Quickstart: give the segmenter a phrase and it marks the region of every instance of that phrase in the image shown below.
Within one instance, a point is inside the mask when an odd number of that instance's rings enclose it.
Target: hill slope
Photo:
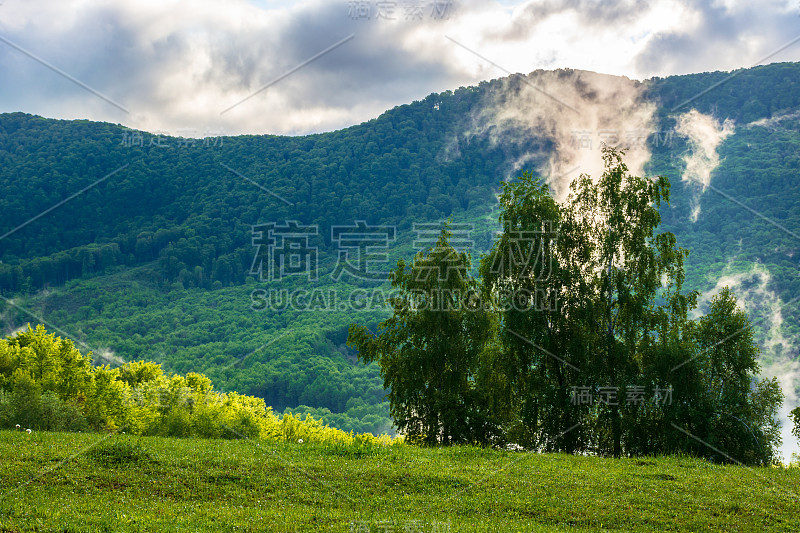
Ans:
[[[552,454],[531,454],[472,448],[424,449],[402,446],[386,448],[326,447],[294,443],[274,444],[243,441],[149,438],[47,433],[28,435],[22,432],[0,431],[0,452],[5,459],[0,468],[0,531],[175,531],[198,530],[233,531],[420,531],[424,532],[517,531],[796,531],[800,526],[797,510],[800,469],[751,469],[735,466],[723,466],[688,458],[609,459]]]
[[[162,362],[169,371],[204,371],[223,389],[262,396],[279,410],[304,405],[322,409],[327,423],[347,429],[383,431],[390,425],[376,368],[360,366],[345,344],[347,323],[358,321],[373,325],[384,315],[379,296],[387,294],[386,273],[399,257],[408,257],[424,245],[425,235],[418,225],[448,218],[465,226],[464,240],[476,258],[491,244],[497,183],[528,167],[546,174],[554,154],[564,154],[551,113],[533,127],[504,119],[508,107],[527,85],[552,78],[576,91],[590,106],[603,104],[595,94],[601,85],[620,83],[636,93],[631,110],[654,105],[646,173],[669,175],[673,184],[672,206],[663,210],[664,228],[677,234],[679,244],[690,249],[687,287],[713,291],[722,282],[733,283],[758,322],[766,364],[781,365],[790,393],[796,365],[800,285],[797,268],[800,229],[797,115],[800,110],[800,64],[786,63],[727,73],[705,73],[636,83],[572,70],[514,76],[439,94],[394,109],[369,122],[339,131],[302,137],[246,136],[192,140],[136,132],[120,126],[84,121],[58,121],[17,113],[0,115],[0,259],[0,325],[6,334],[28,322],[42,322],[93,349],[98,360],[144,359]],[[259,225],[274,223],[288,227],[288,220],[305,227],[297,257],[307,259],[311,250],[317,251],[316,279],[288,274],[270,277],[269,243],[259,240]],[[704,155],[680,124],[681,116],[694,108],[712,124],[718,143]],[[703,160],[712,188],[681,180],[695,157],[718,155],[718,163]],[[341,239],[357,230],[359,220],[382,236],[368,250]],[[308,291],[301,300],[263,309],[267,290]],[[342,251],[356,267],[372,268],[369,276],[350,271],[334,276]],[[733,133],[719,134],[728,119]]]

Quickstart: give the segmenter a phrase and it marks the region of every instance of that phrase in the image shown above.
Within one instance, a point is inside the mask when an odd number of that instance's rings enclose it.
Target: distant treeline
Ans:
[[[127,266],[158,260],[163,282],[204,287],[244,283],[250,250],[249,226],[266,221],[296,220],[320,225],[323,248],[331,244],[329,226],[363,219],[371,223],[398,224],[442,218],[491,203],[497,176],[509,173],[508,163],[528,154],[539,154],[525,165],[546,164],[552,145],[545,136],[507,143],[470,132],[470,117],[493,103],[487,99],[503,79],[430,95],[419,101],[397,107],[368,122],[335,132],[297,137],[247,135],[193,140],[135,131],[116,125],[86,121],[57,121],[20,113],[0,114],[0,212],[0,235],[4,235],[0,268],[0,292],[32,291],[101,272],[118,264]],[[655,78],[646,84],[646,97],[658,105],[658,127],[667,131],[674,121],[672,109],[691,99],[679,112],[694,108],[719,120],[730,118],[740,125],[795,110],[800,106],[800,63],[782,63],[746,69],[735,76],[722,72]],[[736,165],[750,173],[796,170],[796,163],[785,164],[783,157],[796,158],[797,138],[789,136],[768,145],[775,153],[762,158],[760,143],[755,153],[737,146],[736,159],[758,158],[758,165]],[[669,167],[674,146],[654,146],[654,166]],[[32,224],[30,219],[88,186],[88,190]],[[785,198],[770,199],[780,213],[792,208]],[[738,193],[762,194],[750,178]],[[274,193],[268,196],[248,179]],[[718,83],[719,90],[704,91]]]

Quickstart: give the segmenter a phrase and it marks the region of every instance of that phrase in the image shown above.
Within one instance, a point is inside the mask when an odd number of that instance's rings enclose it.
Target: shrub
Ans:
[[[38,429],[50,431],[81,431],[88,428],[88,422],[78,406],[74,404],[63,401],[55,392],[49,391],[42,394],[40,398],[41,414],[41,419],[37,425]]]
[[[0,387],[0,428],[6,428],[13,427],[14,423],[13,420],[13,407],[11,395],[2,389]]]
[[[41,387],[31,378],[29,374],[18,369],[14,374],[13,379],[13,391],[11,397],[13,419],[24,427],[40,429],[41,411]]]
[[[241,394],[214,392],[211,380],[204,375],[190,372],[185,376],[164,373],[159,364],[143,361],[129,362],[116,369],[105,366],[94,367],[71,343],[47,333],[43,326],[0,340],[0,427],[13,427],[18,423],[24,428],[53,431],[112,430],[123,428],[132,435],[149,435],[238,439],[245,438],[293,442],[353,444],[353,435],[330,427],[308,415],[303,419],[290,415],[278,418],[262,399]],[[96,454],[132,458],[119,451],[106,453],[102,447]],[[386,437],[373,442],[389,445],[392,440]],[[376,438],[368,434],[365,438],[371,443]]]

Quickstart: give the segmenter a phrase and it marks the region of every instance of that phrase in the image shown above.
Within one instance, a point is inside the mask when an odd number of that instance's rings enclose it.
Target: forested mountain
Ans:
[[[390,424],[377,367],[360,365],[345,344],[349,322],[378,323],[388,312],[375,301],[344,302],[307,295],[299,305],[263,306],[269,289],[334,291],[339,298],[387,287],[385,275],[399,257],[409,257],[426,237],[420,225],[448,219],[467,228],[463,241],[475,257],[488,250],[497,221],[497,185],[525,169],[543,173],[557,145],[548,130],[537,131],[504,143],[515,130],[474,127],[484,111],[497,105],[497,96],[511,85],[507,78],[438,94],[388,111],[376,119],[339,131],[299,137],[257,136],[178,138],[88,121],[61,121],[19,113],[0,114],[0,292],[0,323],[6,335],[27,323],[44,323],[94,350],[97,362],[143,359],[162,363],[168,372],[205,372],[219,388],[259,396],[278,410],[306,406],[336,427],[361,431],[386,431]],[[768,363],[781,355],[796,358],[800,286],[797,271],[800,223],[800,64],[782,63],[729,73],[717,72],[649,80],[641,84],[642,100],[655,103],[654,133],[647,133],[652,156],[646,167],[647,175],[665,174],[672,183],[671,205],[662,208],[663,228],[677,234],[678,244],[692,251],[687,261],[687,287],[710,290],[723,280],[735,281],[755,318]],[[680,180],[687,170],[687,154],[698,150],[680,128],[680,115],[692,109],[730,128],[713,148],[719,163],[709,164],[710,188]],[[274,245],[262,233],[292,224],[305,228],[293,251],[302,261],[317,253],[317,276],[269,276]],[[338,271],[345,237],[366,229],[381,237],[369,248],[349,247],[351,261],[360,253],[374,276]],[[776,311],[768,299],[789,303]]]

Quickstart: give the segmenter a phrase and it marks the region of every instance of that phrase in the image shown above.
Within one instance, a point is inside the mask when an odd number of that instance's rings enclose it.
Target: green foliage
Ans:
[[[351,326],[348,343],[358,350],[359,357],[364,363],[379,362],[385,386],[389,391],[390,409],[396,425],[409,442],[430,445],[489,441],[482,407],[478,402],[480,385],[476,380],[476,371],[482,347],[490,326],[489,315],[471,307],[478,297],[477,282],[469,273],[470,260],[466,253],[457,251],[448,243],[451,234],[445,226],[435,245],[418,253],[410,266],[401,260],[392,275],[392,285],[401,292],[391,300],[393,316],[379,325],[377,336],[364,326]]]
[[[759,381],[755,379],[760,369],[757,361],[759,350],[753,339],[753,329],[744,312],[737,308],[735,297],[726,287],[712,301],[709,313],[700,319],[696,333],[698,356],[698,364],[705,394],[695,400],[705,410],[692,420],[693,433],[738,460],[747,463],[771,463],[777,456],[777,448],[780,443],[779,429],[775,417],[784,397],[776,379]]]
[[[7,387],[0,389],[0,427],[51,431],[79,431],[84,430],[121,431],[136,435],[268,440],[349,445],[353,443],[388,444],[394,442],[387,436],[357,435],[332,428],[309,415],[302,419],[291,414],[278,418],[261,398],[231,393],[214,392],[211,380],[199,373],[190,373],[186,376],[164,374],[159,364],[142,361],[129,362],[114,370],[105,365],[96,367],[69,342],[49,333],[41,325],[0,341],[0,352],[17,354],[4,368],[0,376]],[[127,462],[138,460],[134,450],[99,447],[95,453],[105,462]],[[74,380],[71,384],[64,383],[67,378]]]
[[[784,304],[781,331],[795,345],[800,333],[800,304],[794,298],[800,291],[800,280],[797,276],[797,236],[800,232],[800,219],[797,208],[800,183],[796,178],[799,169],[800,121],[797,116],[798,98],[793,89],[798,83],[798,63],[780,63],[739,71],[734,84],[726,83],[672,114],[668,110],[688,99],[695,88],[711,85],[728,77],[725,72],[672,77],[654,81],[650,92],[661,104],[655,129],[661,132],[662,140],[652,142],[653,156],[646,172],[680,177],[686,167],[682,158],[690,149],[685,140],[676,135],[667,141],[662,138],[675,127],[675,115],[694,108],[713,117],[721,123],[727,119],[735,121],[735,133],[724,140],[717,149],[721,161],[711,174],[711,188],[699,196],[696,184],[673,179],[671,206],[661,210],[664,228],[678,236],[682,245],[693,251],[686,261],[686,281],[688,286],[704,291],[712,288],[722,275],[751,272],[755,264],[769,274],[766,289],[774,291]],[[768,314],[766,309],[773,301],[753,298],[747,305],[752,318]],[[763,353],[766,357],[791,355],[792,346],[776,346],[777,354]],[[758,341],[762,344],[769,323],[756,324]],[[700,216],[695,222],[689,217],[696,201],[700,203]],[[742,288],[747,288],[751,281],[745,277]],[[761,89],[765,86],[771,87],[768,95]]]
[[[579,344],[571,337],[567,321],[578,316],[554,312],[551,305],[559,296],[552,280],[562,280],[565,286],[569,284],[566,273],[558,261],[553,261],[555,237],[562,219],[562,209],[551,197],[547,185],[526,172],[517,180],[501,184],[500,204],[501,208],[500,223],[503,230],[490,251],[481,261],[480,271],[484,301],[492,304],[498,316],[495,337],[487,348],[482,371],[485,395],[494,397],[495,409],[493,415],[506,430],[503,439],[541,450],[576,450],[575,433],[561,435],[563,429],[574,425],[569,404],[568,384],[570,369],[549,354],[562,352],[566,343]]]
[[[512,441],[538,451],[587,452],[618,457],[683,452],[727,462],[768,465],[776,462],[780,435],[775,417],[784,397],[776,379],[757,381],[759,352],[749,320],[727,287],[712,299],[709,313],[695,321],[687,316],[696,306],[698,292],[683,293],[685,249],[678,248],[673,233],[655,233],[661,221],[659,206],[669,200],[669,182],[663,176],[652,180],[630,175],[619,151],[604,147],[605,172],[596,182],[584,174],[571,184],[571,193],[564,206],[554,202],[546,186],[528,174],[502,185],[500,221],[504,230],[481,263],[481,288],[472,277],[447,287],[447,295],[481,293],[485,301],[476,306],[437,303],[448,266],[468,271],[468,260],[452,251],[444,231],[436,247],[418,255],[409,269],[401,260],[393,274],[393,283],[403,291],[393,302],[393,317],[382,323],[376,336],[363,326],[351,326],[350,339],[364,362],[380,361],[394,421],[411,442],[446,445],[461,442]],[[483,421],[492,421],[489,439]],[[558,307],[540,304],[555,301]]]
[[[695,107],[702,113],[733,119],[740,123],[746,123],[781,113],[788,109],[796,109],[800,104],[800,82],[798,76],[800,64],[784,62],[737,70],[735,78],[728,72],[719,71],[658,78],[653,78],[647,88],[648,96],[660,103],[659,113],[665,115],[674,111],[683,112]],[[718,87],[719,90],[707,91],[708,87]]]
[[[21,113],[0,114],[0,185],[6,193],[0,200],[2,235],[62,199],[62,191],[75,191],[128,164],[99,186],[86,191],[79,202],[69,202],[45,218],[4,238],[0,291],[25,292],[127,267],[156,262],[159,284],[165,289],[243,285],[253,256],[248,229],[259,222],[295,219],[308,224],[320,223],[320,234],[329,236],[331,224],[351,224],[358,219],[410,227],[409,220],[434,220],[490,202],[492,184],[505,162],[504,152],[486,140],[478,142],[484,152],[469,151],[456,158],[442,158],[456,124],[479,101],[481,94],[467,89],[431,95],[419,102],[396,108],[360,127],[304,137],[245,136],[198,140],[190,144],[176,138],[159,138],[160,146],[150,145],[151,135],[119,126],[83,121],[52,121]],[[276,196],[265,202],[263,192],[222,165],[267,187]],[[331,241],[325,238],[321,251],[330,251]]]
[[[589,386],[592,393],[606,386],[616,387],[627,397],[627,388],[643,387],[651,398],[655,387],[668,388],[673,380],[669,375],[654,376],[645,365],[649,362],[658,364],[659,358],[649,353],[653,350],[663,356],[666,342],[686,323],[686,314],[696,298],[696,294],[682,295],[683,259],[688,252],[677,247],[675,237],[670,233],[654,233],[661,220],[659,209],[661,203],[669,201],[669,181],[663,177],[648,179],[630,175],[620,152],[604,147],[605,170],[595,184],[589,176],[583,175],[571,185],[571,193],[565,208],[556,257],[567,275],[560,314],[576,317],[576,321],[567,326],[570,348],[559,352],[581,370],[570,379],[573,386]],[[589,430],[587,445],[599,452],[620,457],[625,446],[627,453],[656,453],[664,450],[642,448],[641,442],[660,438],[636,421],[650,406],[619,401],[619,397],[613,402],[599,402],[584,415],[581,430]],[[639,442],[639,446],[623,445],[625,436]],[[664,303],[655,302],[658,296]]]
[[[88,423],[79,405],[70,401],[66,401],[61,398],[53,391],[48,391],[41,394],[40,401],[41,417],[37,424],[41,429],[49,431],[83,431],[88,429]]]

